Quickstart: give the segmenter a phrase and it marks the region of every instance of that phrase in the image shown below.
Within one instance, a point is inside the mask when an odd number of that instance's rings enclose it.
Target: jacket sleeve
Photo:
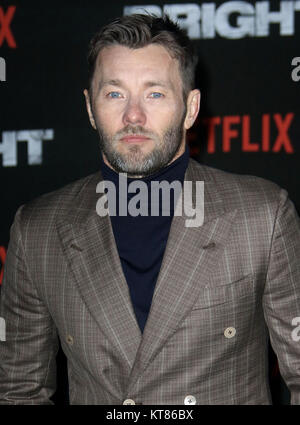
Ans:
[[[0,404],[54,404],[50,399],[56,388],[56,356],[58,349],[58,339],[56,329],[46,306],[40,298],[36,289],[36,283],[31,279],[30,270],[26,258],[26,251],[23,245],[21,219],[23,205],[18,211],[11,229],[9,245],[4,270],[4,276],[0,296],[0,317],[5,320],[6,330],[5,341],[0,341]]]
[[[291,404],[300,404],[300,342],[297,336],[296,322],[300,323],[300,231],[299,218],[293,204],[289,199],[286,191],[282,189],[280,193],[278,207],[273,232],[266,283],[263,298],[264,315],[269,331],[270,339],[272,347],[277,356],[279,365],[280,372],[291,393]]]

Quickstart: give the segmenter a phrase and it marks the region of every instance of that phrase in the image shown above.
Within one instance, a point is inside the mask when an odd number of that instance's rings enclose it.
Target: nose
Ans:
[[[145,125],[146,121],[146,116],[145,112],[139,102],[136,100],[131,99],[126,106],[126,108],[123,115],[123,123],[125,126],[129,124],[134,125],[141,125],[141,126]]]

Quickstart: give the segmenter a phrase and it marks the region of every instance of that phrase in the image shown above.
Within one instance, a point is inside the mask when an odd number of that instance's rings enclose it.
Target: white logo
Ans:
[[[6,63],[4,58],[0,57],[0,81],[6,81]]]
[[[6,341],[6,323],[4,318],[0,317],[0,341]]]
[[[144,181],[137,179],[127,185],[127,173],[119,173],[119,185],[118,216],[125,216],[129,215],[133,217],[140,216],[159,216],[161,210],[162,216],[170,216],[171,212],[170,206],[171,196],[171,188],[174,192],[174,210],[174,216],[183,216],[183,207],[186,216],[192,219],[185,219],[185,227],[197,227],[202,226],[204,219],[204,181],[196,181],[195,208],[193,206],[193,181],[184,181],[182,194],[182,185],[180,181],[174,181],[170,183],[167,181],[151,181],[150,194],[148,186]],[[98,200],[96,204],[96,211],[98,215],[102,217],[108,215],[113,216],[117,216],[117,194],[115,184],[110,181],[104,180],[99,182],[96,188],[96,193],[104,194]],[[130,200],[127,208],[127,192],[136,194]],[[149,207],[148,202],[151,198],[151,211],[149,215]]]
[[[266,37],[270,35],[270,24],[279,24],[279,31],[281,36],[292,36],[295,32],[295,12],[300,10],[300,0],[295,1],[283,0],[280,4],[279,10],[271,8],[271,1],[258,1],[253,5],[246,1],[229,1],[225,2],[218,7],[215,2],[203,3],[199,5],[195,3],[173,4],[167,4],[162,7],[155,5],[143,5],[125,6],[123,11],[124,15],[130,15],[136,13],[150,13],[160,16],[165,12],[174,21],[178,23],[182,28],[187,30],[188,36],[192,39],[213,39],[218,35],[221,37],[231,39],[240,39],[246,37]]]
[[[292,72],[291,76],[293,81],[296,82],[298,82],[300,79],[300,57],[294,57],[292,60],[292,66],[296,66],[295,67]]]
[[[293,341],[297,342],[300,341],[300,317],[294,317],[292,320],[292,326],[296,326],[295,330],[294,328],[291,335],[293,340]]]
[[[2,132],[2,144],[0,141],[0,154],[2,154],[2,163],[4,167],[11,166],[17,166],[17,142],[28,142],[28,165],[34,165],[42,163],[42,142],[45,140],[53,140],[54,136],[54,129],[48,129],[44,130],[40,129],[41,130],[32,130],[12,131],[8,131]]]

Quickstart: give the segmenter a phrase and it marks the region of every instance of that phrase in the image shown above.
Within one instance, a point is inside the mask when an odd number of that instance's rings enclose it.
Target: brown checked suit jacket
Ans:
[[[6,320],[6,341],[0,342],[0,404],[47,404],[55,390],[56,358],[59,338],[67,360],[71,404],[122,404],[127,398],[146,405],[183,405],[187,395],[193,396],[196,404],[271,404],[268,377],[268,337],[278,358],[280,371],[291,392],[291,403],[300,404],[300,342],[294,337],[300,334],[291,320],[300,316],[300,230],[298,216],[285,191],[273,183],[257,177],[236,175],[204,166],[191,159],[184,179],[190,181],[204,181],[205,210],[203,226],[185,227],[186,216],[174,216],[150,311],[143,336],[138,326],[116,246],[109,216],[101,217],[96,213],[96,185],[102,178],[99,172],[38,198],[19,209],[12,227],[2,286],[0,316]]]

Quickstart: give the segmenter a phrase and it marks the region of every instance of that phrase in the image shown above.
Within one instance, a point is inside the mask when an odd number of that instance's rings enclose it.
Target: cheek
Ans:
[[[105,107],[105,108],[100,104],[96,104],[95,106],[95,110],[94,117],[98,126],[100,126],[108,133],[112,133],[119,129],[122,116],[121,111],[117,111],[116,108],[111,108]]]
[[[171,125],[176,125],[181,118],[184,111],[182,106],[177,104],[171,103],[172,104],[158,105],[151,105],[151,107],[146,108],[148,123],[158,128],[165,128]]]
[[[160,130],[160,132],[162,132],[166,131],[166,129],[177,127],[182,121],[183,114],[184,112],[183,108],[176,107],[172,109],[169,109],[165,114],[164,111],[160,111],[156,116],[154,120],[152,121],[154,126]]]

